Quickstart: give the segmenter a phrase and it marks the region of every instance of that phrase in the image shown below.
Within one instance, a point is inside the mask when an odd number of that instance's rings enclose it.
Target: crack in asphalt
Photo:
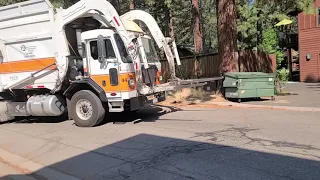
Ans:
[[[172,166],[174,168],[179,169],[177,170],[182,171],[182,173],[177,173],[175,174],[177,174],[184,177],[192,179],[197,179],[194,177],[191,176],[193,175],[187,176],[186,177],[183,173],[184,172],[191,174],[196,174],[202,176],[210,177],[211,178],[209,179],[214,178],[218,180],[222,180],[222,179],[216,176],[210,175],[212,174],[208,175],[210,174],[205,174],[199,173],[188,171],[185,169],[180,168],[173,165],[169,165]],[[163,170],[163,171],[170,172],[172,171],[167,170]]]
[[[171,157],[180,154],[190,154],[195,152],[199,152],[213,149],[218,148],[225,148],[229,146],[220,146],[214,147],[214,148],[206,143],[196,143],[198,144],[177,145],[172,144],[171,146],[167,146],[162,148],[158,151],[152,151],[156,154],[148,155],[144,158],[146,159],[134,161],[129,162],[131,163],[138,166],[139,168],[130,172],[127,175],[129,179],[131,173],[132,174],[143,171],[147,169],[154,169],[165,172],[178,175],[182,177],[187,178],[196,179],[195,177],[183,175],[183,173],[179,173],[166,170],[162,169],[159,169],[158,166],[165,163]],[[218,179],[220,179],[216,177],[208,174],[197,174],[204,176],[209,176]],[[183,170],[177,167],[173,166],[179,170]],[[191,173],[195,174],[195,171]],[[167,143],[171,143],[173,142],[169,142]],[[172,140],[175,141],[177,140]],[[184,171],[187,172],[189,171]]]
[[[199,133],[195,133],[195,136],[191,137],[192,138],[203,137],[208,138],[207,141],[216,142],[217,142],[219,138],[224,137],[232,137],[243,138],[247,140],[248,140],[248,142],[243,144],[244,145],[251,145],[257,143],[266,149],[273,150],[275,149],[271,149],[268,147],[285,148],[291,148],[298,149],[302,150],[305,154],[291,151],[282,151],[278,149],[276,150],[282,152],[295,154],[297,155],[301,155],[314,157],[320,159],[320,157],[309,153],[308,150],[320,151],[320,149],[314,147],[310,145],[300,144],[290,142],[280,141],[266,140],[266,139],[250,137],[246,134],[252,131],[258,130],[260,129],[246,128],[248,127],[236,128],[232,127],[227,129],[211,132]],[[243,164],[247,168],[260,171],[261,172],[270,175],[276,176],[280,178],[289,179],[297,179],[293,177],[290,177],[290,175],[282,175],[277,173],[271,172],[267,170],[249,166]],[[233,135],[228,136],[229,133]],[[235,165],[230,164],[233,166]],[[228,133],[226,134],[223,133]]]
[[[316,148],[311,145],[299,144],[291,142],[279,141],[270,140],[259,138],[250,137],[246,134],[250,132],[258,130],[260,129],[246,128],[248,127],[236,128],[232,127],[224,130],[220,130],[212,132],[196,133],[194,134],[196,135],[190,138],[204,137],[209,138],[208,141],[216,141],[221,137],[226,137],[227,135],[222,134],[224,133],[228,133],[233,134],[233,138],[236,133],[240,134],[235,136],[238,138],[245,138],[246,140],[250,140],[244,145],[248,145],[256,143],[264,147],[268,147],[272,146],[277,147],[286,147],[304,150],[311,150],[320,151],[320,149]]]

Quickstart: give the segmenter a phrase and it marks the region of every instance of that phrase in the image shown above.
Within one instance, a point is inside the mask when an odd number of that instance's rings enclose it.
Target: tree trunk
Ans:
[[[130,10],[134,10],[135,8],[134,0],[130,0],[129,8]]]
[[[239,71],[238,63],[237,32],[237,25],[236,20],[237,22],[236,4],[235,0],[217,0],[217,10],[218,24],[217,28],[218,36],[218,49],[219,59],[221,60],[220,69],[221,73],[228,72],[232,72]]]
[[[165,13],[164,16],[165,16],[164,19],[164,23],[162,23],[162,32],[164,33],[165,37],[169,37],[170,35],[170,19],[171,21],[170,14],[170,10],[167,5],[163,4],[162,6]]]
[[[174,24],[172,10],[173,9],[169,8],[169,26],[170,30],[169,34],[170,32],[170,36],[173,40],[174,38]]]
[[[192,0],[193,11],[194,17],[194,37],[195,53],[201,53],[203,49],[203,43],[201,29],[200,20],[200,16],[199,5],[198,0]]]
[[[202,42],[203,40],[202,47],[202,52],[205,53],[206,53],[207,50],[206,41],[207,36],[204,30],[204,26],[203,15],[202,10],[199,11],[200,15],[200,29],[202,36]],[[199,6],[202,7],[203,7],[203,0],[199,0]]]

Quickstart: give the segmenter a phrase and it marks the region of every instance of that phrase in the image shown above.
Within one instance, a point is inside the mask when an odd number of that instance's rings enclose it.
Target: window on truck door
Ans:
[[[132,59],[131,58],[127,51],[127,50],[119,34],[115,34],[114,36],[117,46],[118,47],[122,62],[127,63],[132,63]]]
[[[115,59],[116,57],[115,52],[110,39],[105,39],[105,42],[107,57],[105,58],[110,59]],[[94,60],[98,60],[98,51],[97,40],[95,40],[90,42],[90,48],[91,56]]]

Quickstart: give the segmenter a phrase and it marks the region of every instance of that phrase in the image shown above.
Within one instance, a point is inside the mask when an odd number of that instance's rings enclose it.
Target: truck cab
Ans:
[[[131,57],[129,56],[123,43],[121,39],[117,33],[110,29],[99,29],[95,30],[87,31],[81,34],[81,39],[83,46],[84,50],[83,59],[84,73],[90,77],[98,84],[107,92],[107,97],[113,98],[122,97],[122,93],[132,93],[136,94],[134,67]],[[126,83],[122,82],[125,81]]]
[[[136,83],[139,79],[135,72],[135,66],[141,66],[142,70],[141,79],[142,83],[150,88],[159,84],[162,80],[160,72],[161,72],[161,65],[152,41],[151,37],[143,36],[138,37],[142,43],[140,48],[144,53],[148,61],[149,68],[145,70],[142,60],[142,53],[138,53],[139,57],[136,58],[141,62],[134,62],[128,53],[122,40],[119,34],[112,29],[96,29],[81,33],[82,52],[83,62],[83,69],[84,75],[91,79],[103,89],[107,97],[109,105],[109,111],[112,112],[133,111],[141,108],[147,100],[140,94]]]

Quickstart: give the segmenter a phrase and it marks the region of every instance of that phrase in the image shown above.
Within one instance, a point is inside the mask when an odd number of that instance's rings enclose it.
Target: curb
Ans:
[[[279,110],[289,110],[293,111],[308,112],[320,112],[320,108],[304,107],[300,107],[282,106],[276,106],[260,105],[242,104],[237,103],[223,102],[214,102],[216,103],[212,103],[212,105],[215,105],[223,107],[230,107],[247,108],[263,108]]]
[[[32,161],[28,159],[12,153],[7,151],[0,148],[0,157],[3,161],[7,162],[7,164],[19,171],[23,172],[28,175],[28,174],[32,177],[38,180],[57,180],[55,179],[64,180],[81,180],[81,179],[65,174],[61,172],[48,167],[44,167],[44,166],[38,163]]]
[[[261,105],[245,104],[229,102],[213,102],[209,103],[197,104],[192,105],[172,104],[169,105],[165,104],[158,104],[161,106],[165,106],[183,108],[207,108],[211,109],[212,108],[239,108],[256,109],[260,109],[279,110],[295,111],[302,112],[320,112],[320,108],[306,107],[302,107],[282,106],[277,106]]]

